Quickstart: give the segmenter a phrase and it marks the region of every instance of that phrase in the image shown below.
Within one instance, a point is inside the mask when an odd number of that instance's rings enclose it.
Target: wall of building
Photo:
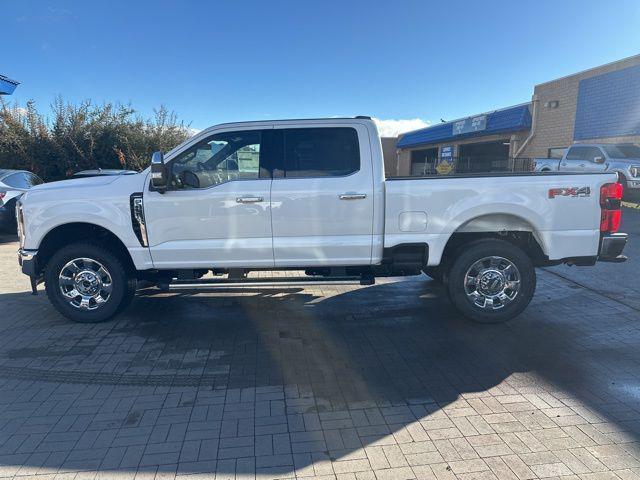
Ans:
[[[535,133],[519,157],[546,157],[549,148],[566,147],[574,143],[600,142],[605,143],[625,142],[640,143],[640,133],[635,134],[628,122],[636,122],[635,126],[640,129],[640,122],[637,117],[640,106],[640,91],[635,86],[640,80],[640,55],[635,56],[535,86],[533,98],[535,104]],[[574,131],[578,112],[578,132]],[[600,133],[605,135],[589,137]]]
[[[398,139],[397,137],[382,137],[381,141],[383,153],[384,163],[385,176],[388,177],[397,176],[397,163],[398,165],[397,156],[397,151],[396,146]]]

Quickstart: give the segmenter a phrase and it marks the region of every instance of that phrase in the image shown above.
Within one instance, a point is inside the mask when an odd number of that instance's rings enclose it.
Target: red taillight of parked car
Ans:
[[[602,186],[600,190],[601,220],[600,227],[600,231],[604,233],[614,233],[619,230],[621,219],[621,203],[623,192],[623,186],[619,183],[609,183]]]
[[[6,195],[6,192],[2,191],[0,191],[0,205],[4,204],[3,203],[3,200]]]

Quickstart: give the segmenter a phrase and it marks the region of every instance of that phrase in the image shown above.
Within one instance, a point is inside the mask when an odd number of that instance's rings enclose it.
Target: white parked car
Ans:
[[[18,202],[21,265],[34,287],[43,280],[52,305],[69,318],[81,322],[102,322],[119,312],[133,298],[138,280],[151,281],[166,288],[244,285],[249,284],[272,285],[283,278],[246,278],[250,270],[304,269],[308,276],[284,280],[290,282],[326,282],[354,280],[370,285],[377,277],[427,274],[445,284],[452,302],[464,315],[481,322],[500,322],[521,314],[534,295],[536,284],[535,267],[563,263],[592,266],[597,260],[620,262],[627,235],[619,233],[621,191],[615,174],[551,174],[521,173],[385,179],[381,143],[374,123],[367,116],[345,119],[299,120],[224,124],[205,130],[165,155],[154,153],[151,167],[136,175],[103,176],[51,183],[33,188]],[[210,271],[229,278],[201,278]]]
[[[16,234],[16,221],[15,208],[17,200],[21,195],[33,186],[43,183],[42,179],[36,175],[30,172],[21,170],[0,170],[0,231],[10,232]]]

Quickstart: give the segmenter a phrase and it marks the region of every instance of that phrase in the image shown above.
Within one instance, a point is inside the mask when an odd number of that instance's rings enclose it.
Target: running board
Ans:
[[[250,278],[242,279],[234,278],[187,280],[175,280],[168,284],[160,284],[159,287],[164,290],[196,289],[233,288],[256,287],[293,286],[300,285],[304,286],[323,285],[372,285],[376,282],[374,277],[354,276],[347,276],[343,277],[278,277]]]

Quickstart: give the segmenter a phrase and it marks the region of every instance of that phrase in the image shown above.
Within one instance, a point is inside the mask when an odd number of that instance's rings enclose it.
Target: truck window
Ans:
[[[604,156],[600,149],[596,147],[584,146],[577,146],[575,147],[571,147],[567,155],[567,160],[583,160],[593,162],[595,157]]]
[[[284,176],[288,178],[299,178],[345,176],[358,171],[360,167],[360,156],[358,138],[356,130],[352,128],[297,128],[284,130]]]
[[[179,155],[171,163],[171,185],[173,189],[196,188],[207,188],[230,181],[264,178],[269,178],[268,172],[261,168],[260,155],[261,137],[263,133],[259,130],[219,133],[203,140]]]

